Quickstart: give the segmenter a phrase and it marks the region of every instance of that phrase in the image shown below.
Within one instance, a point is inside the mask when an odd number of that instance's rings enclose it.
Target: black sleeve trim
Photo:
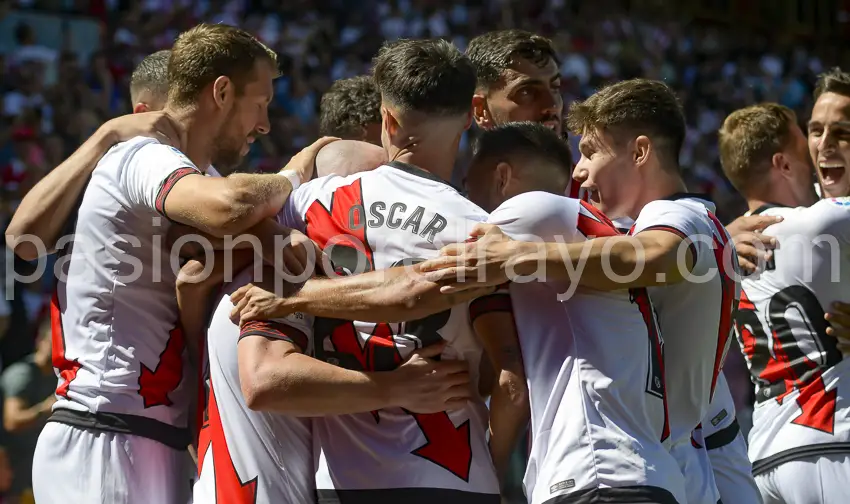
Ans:
[[[732,443],[736,438],[740,431],[740,427],[737,419],[733,419],[732,423],[728,426],[716,432],[705,438],[706,450],[712,450],[717,449]]]
[[[239,340],[251,336],[257,336],[279,340],[286,341],[295,345],[303,352],[307,351],[309,339],[305,333],[291,326],[279,322],[265,320],[267,321],[251,321],[241,326]]]
[[[159,189],[155,203],[155,210],[167,219],[168,217],[165,211],[165,202],[168,195],[178,181],[184,177],[189,175],[196,174],[200,175],[200,172],[192,168],[186,167],[179,168],[170,174],[162,183]]]
[[[495,293],[489,295],[480,297],[472,301],[469,307],[470,321],[474,323],[477,318],[488,313],[497,312],[512,312],[512,307],[510,295],[506,293]]]
[[[666,225],[657,225],[655,226],[651,226],[641,230],[641,232],[653,230],[657,230],[666,231],[675,234],[687,242],[690,250],[694,259],[694,263],[696,264],[698,258],[697,254],[697,250],[695,245],[691,239],[689,238],[688,234],[681,230],[672,226]]]

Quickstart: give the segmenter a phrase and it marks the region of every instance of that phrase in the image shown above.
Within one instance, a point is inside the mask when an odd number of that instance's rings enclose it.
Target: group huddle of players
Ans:
[[[547,39],[519,30],[492,32],[472,40],[465,54],[444,40],[402,40],[386,44],[375,57],[373,75],[337,82],[322,100],[323,137],[299,153],[277,174],[232,173],[255,139],[268,133],[277,56],[251,35],[231,26],[201,24],[180,35],[172,49],[146,57],[132,77],[133,115],[113,119],[27,194],[6,233],[11,248],[28,260],[56,251],[62,256],[51,313],[57,403],[38,443],[33,466],[34,495],[38,504],[461,503],[498,503],[507,460],[528,428],[529,453],[523,488],[531,504],[652,503],[665,504],[842,503],[850,472],[848,407],[839,386],[850,322],[844,302],[850,300],[850,76],[835,70],[821,77],[806,137],[791,110],[775,104],[756,105],[730,114],[719,133],[722,167],[752,210],[726,229],[706,196],[687,193],[678,162],[686,121],[675,94],[662,82],[640,79],[618,82],[563,110],[557,54]],[[756,406],[749,448],[741,435],[722,366],[737,338],[756,384]],[[461,138],[474,121],[479,132],[462,189],[450,184]],[[574,168],[564,128],[579,136],[581,159]],[[825,199],[817,201],[812,173]],[[184,259],[179,272],[172,249]]]

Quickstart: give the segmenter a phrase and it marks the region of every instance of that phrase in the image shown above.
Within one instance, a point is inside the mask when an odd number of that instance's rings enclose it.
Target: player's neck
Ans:
[[[810,201],[802,201],[789,189],[783,189],[778,187],[774,184],[761,194],[747,196],[748,210],[753,211],[767,205],[777,205],[794,208],[800,206],[808,206],[814,203],[814,200]]]
[[[422,142],[412,144],[402,148],[391,147],[388,151],[388,157],[390,161],[397,161],[407,163],[418,167],[429,172],[447,182],[451,181],[452,173],[454,168],[457,150],[447,149],[443,146],[432,145],[429,143]]]
[[[630,218],[635,219],[646,205],[652,202],[668,198],[676,194],[688,192],[686,184],[680,175],[672,171],[659,168],[653,172],[642,185],[642,191],[636,206],[631,213]]]
[[[186,144],[182,146],[181,150],[199,169],[205,173],[211,162],[211,148],[210,139],[215,137],[214,132],[210,130],[209,126],[210,122],[206,121],[199,117],[196,109],[192,108],[172,108],[167,104],[165,109],[169,114],[186,132]]]

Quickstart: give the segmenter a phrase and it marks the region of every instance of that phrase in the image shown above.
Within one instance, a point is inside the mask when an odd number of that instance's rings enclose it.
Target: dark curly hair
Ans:
[[[363,130],[368,125],[381,122],[380,111],[380,94],[371,76],[359,76],[336,81],[321,98],[320,108],[319,127],[321,136],[334,136],[344,139],[361,140],[363,136]]]

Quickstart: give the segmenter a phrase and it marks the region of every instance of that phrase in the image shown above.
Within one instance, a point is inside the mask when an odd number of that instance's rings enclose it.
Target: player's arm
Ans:
[[[182,129],[162,112],[153,112],[119,117],[105,123],[68,158],[44,177],[25,195],[6,230],[6,242],[19,257],[26,260],[34,260],[42,253],[54,253],[62,232],[92,172],[103,155],[116,143],[128,140],[136,136],[150,136],[175,146],[180,146],[183,138]],[[40,251],[37,242],[43,243],[44,248]],[[29,234],[30,239],[17,239]]]
[[[187,225],[214,236],[221,237],[242,233],[264,219],[276,216],[293,189],[291,178],[296,179],[301,183],[309,182],[314,170],[316,157],[321,147],[338,139],[331,137],[323,137],[298,153],[280,173],[271,175],[234,174],[226,178],[206,177],[195,174],[177,177],[167,183],[167,190],[160,192],[162,199],[162,208],[157,209],[175,222]]]
[[[515,447],[530,416],[528,391],[517,333],[507,288],[494,294],[476,299],[470,305],[470,314],[476,334],[481,341],[496,376],[496,382],[492,389],[490,404],[490,438],[489,447],[491,456],[498,475],[503,476]]]
[[[342,368],[305,355],[309,340],[308,330],[312,323],[299,322],[310,316],[297,313],[283,319],[250,322],[242,326],[238,346],[238,357],[241,388],[248,408],[305,417],[360,413],[393,407],[400,407],[419,413],[433,413],[461,407],[470,397],[468,368],[465,361],[437,361],[431,360],[442,352],[444,344],[430,346],[416,352],[396,370],[381,372],[365,372]]]
[[[267,283],[249,284],[237,290],[231,297],[235,306],[232,317],[244,321],[277,318],[296,312],[308,313],[315,316],[372,322],[400,322],[419,319],[434,314],[493,291],[493,287],[483,287],[453,294],[440,293],[440,285],[425,279],[417,265],[403,266],[343,277],[310,279],[298,290],[289,296],[279,296],[274,293],[276,289]]]
[[[453,292],[482,285],[496,285],[521,276],[540,280],[570,282],[587,287],[607,291],[679,283],[693,268],[695,259],[693,251],[680,234],[661,229],[649,229],[632,236],[611,236],[573,243],[513,241],[507,238],[495,225],[478,225],[474,231],[480,238],[474,242],[447,246],[441,252],[444,256],[424,263],[423,269],[429,272],[427,279],[437,283],[456,282],[453,286],[444,287],[444,292]],[[684,263],[679,260],[679,250],[683,250]],[[623,282],[623,277],[629,277],[628,282]]]

